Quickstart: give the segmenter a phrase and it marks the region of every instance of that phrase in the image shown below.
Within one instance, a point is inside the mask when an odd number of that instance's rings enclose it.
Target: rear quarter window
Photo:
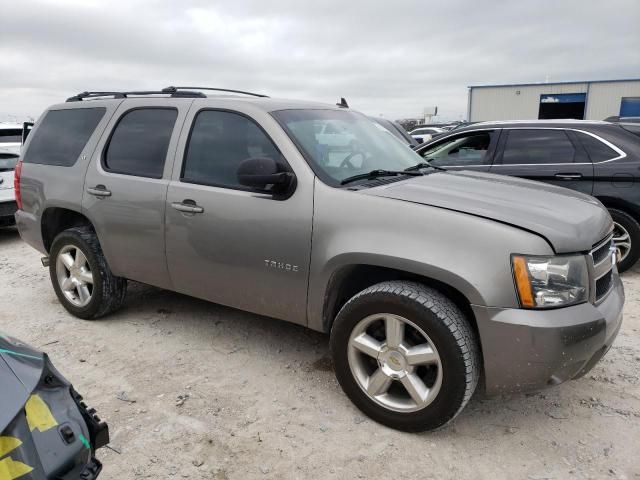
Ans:
[[[102,107],[95,108],[83,108],[59,110],[49,110],[37,129],[25,154],[23,162],[68,167],[73,166],[105,113],[106,109]]]
[[[598,139],[588,134],[580,132],[575,132],[588,154],[591,161],[596,163],[612,159],[619,155],[617,152]]]

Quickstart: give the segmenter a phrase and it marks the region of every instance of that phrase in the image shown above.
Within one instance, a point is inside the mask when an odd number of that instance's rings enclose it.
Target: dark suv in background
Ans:
[[[418,148],[417,152],[432,165],[453,170],[470,170],[516,176],[550,183],[580,191],[594,196],[608,208],[615,224],[614,241],[617,249],[619,271],[626,271],[640,258],[640,143],[640,136],[626,125],[599,121],[564,121],[528,121],[484,122],[457,129]]]

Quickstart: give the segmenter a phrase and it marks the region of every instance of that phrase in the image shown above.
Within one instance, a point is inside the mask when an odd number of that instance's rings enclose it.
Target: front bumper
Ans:
[[[615,274],[615,284],[612,290],[600,304],[594,305],[589,303],[551,310],[508,309],[472,306],[477,322],[483,352],[486,392],[490,395],[514,392],[536,390],[582,376],[588,372],[606,353],[611,346],[621,326],[624,301],[624,290],[620,278]]]

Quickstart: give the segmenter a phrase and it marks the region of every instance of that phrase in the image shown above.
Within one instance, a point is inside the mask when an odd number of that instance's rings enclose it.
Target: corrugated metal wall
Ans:
[[[521,86],[507,86],[470,88],[469,93],[470,121],[501,120],[521,120],[538,119],[540,96],[544,94],[577,93],[587,93],[586,110],[585,119],[601,120],[609,116],[619,114],[621,97],[632,96],[640,96],[640,81],[623,82],[554,84],[544,84]]]
[[[621,97],[640,97],[640,81],[632,81],[628,82],[594,83],[590,84],[589,93],[587,100],[586,119],[601,120],[607,117],[620,115]]]

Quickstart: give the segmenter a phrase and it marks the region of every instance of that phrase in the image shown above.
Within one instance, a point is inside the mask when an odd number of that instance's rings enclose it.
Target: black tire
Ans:
[[[616,209],[611,208],[608,209],[613,221],[617,223],[625,229],[629,235],[631,243],[631,247],[627,256],[621,261],[617,263],[618,271],[621,273],[629,269],[637,262],[640,257],[640,223],[626,212]]]
[[[125,300],[127,287],[127,280],[113,275],[106,261],[96,234],[92,228],[87,226],[66,229],[55,237],[50,250],[50,263],[49,267],[51,281],[58,298],[67,311],[77,317],[87,320],[98,319],[120,308]],[[93,289],[91,293],[91,299],[87,305],[83,307],[76,306],[67,299],[62,291],[57,278],[57,260],[59,252],[67,246],[73,246],[80,249],[86,258],[94,278]]]
[[[395,429],[412,432],[436,429],[445,425],[458,415],[470,399],[478,383],[481,370],[480,350],[476,336],[461,310],[448,298],[438,291],[416,282],[404,281],[388,281],[370,287],[357,294],[346,303],[338,314],[332,328],[330,343],[337,378],[345,393],[360,410],[375,421]],[[441,358],[443,375],[440,391],[432,402],[421,410],[410,412],[398,412],[384,407],[369,397],[359,385],[350,369],[348,355],[348,343],[352,331],[362,319],[382,312],[403,317],[410,320],[427,334],[436,348]]]

